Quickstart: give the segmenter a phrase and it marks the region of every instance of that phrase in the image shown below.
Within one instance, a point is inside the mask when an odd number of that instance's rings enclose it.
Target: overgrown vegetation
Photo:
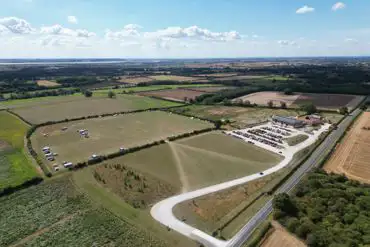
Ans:
[[[344,175],[327,174],[321,169],[310,174],[297,188],[293,196],[285,194],[280,194],[275,197],[273,202],[274,210],[274,217],[290,231],[306,241],[308,246],[322,247],[333,246],[366,246],[370,244],[370,216],[368,212],[370,211],[370,186],[348,179]]]
[[[23,184],[33,184],[32,180],[39,181],[38,175],[30,160],[26,157],[24,147],[24,137],[26,134],[28,126],[19,119],[8,112],[0,111],[0,187],[0,195],[12,192],[16,187],[21,188]]]
[[[0,198],[0,246],[18,245],[19,246],[144,246],[166,246],[166,243],[149,233],[135,226],[121,220],[104,209],[92,204],[84,195],[76,191],[72,183],[68,177],[51,180],[40,185],[32,187],[5,197]]]

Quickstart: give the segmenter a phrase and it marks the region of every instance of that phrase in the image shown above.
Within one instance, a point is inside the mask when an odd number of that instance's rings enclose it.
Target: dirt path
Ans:
[[[306,245],[299,239],[285,230],[280,224],[276,222],[272,222],[273,228],[272,232],[270,232],[263,241],[261,245],[259,246],[264,247],[275,247],[279,246],[284,247],[306,247]]]
[[[175,145],[178,145],[171,142],[168,143],[172,153],[175,160],[175,162],[179,175],[182,186],[182,193],[188,192],[190,187],[189,184],[188,179],[186,175],[185,171],[178,153],[176,149]]]
[[[48,232],[50,229],[54,227],[62,224],[70,220],[75,216],[83,212],[80,211],[73,214],[67,216],[63,218],[57,222],[47,227],[41,229],[35,232],[24,238],[16,243],[9,246],[10,247],[16,247],[21,246],[25,244],[32,239],[43,234],[44,233]]]

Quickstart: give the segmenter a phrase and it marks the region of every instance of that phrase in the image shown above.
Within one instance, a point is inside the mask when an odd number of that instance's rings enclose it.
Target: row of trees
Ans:
[[[290,231],[305,241],[307,245],[311,247],[346,246],[370,246],[370,186],[349,179],[342,175],[328,174],[321,170],[319,170],[310,174],[297,188],[293,196],[286,194],[280,194],[275,197],[273,201],[274,212],[272,216]]]

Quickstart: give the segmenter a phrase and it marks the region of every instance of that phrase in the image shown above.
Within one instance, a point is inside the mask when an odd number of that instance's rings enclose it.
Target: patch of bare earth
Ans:
[[[338,144],[334,153],[324,167],[327,172],[331,172],[340,174],[344,174],[350,178],[366,183],[370,183],[370,116],[370,112],[364,112],[344,138],[342,142]]]
[[[11,148],[11,146],[6,142],[2,140],[0,140],[0,151],[3,151],[9,148]]]
[[[272,221],[273,228],[266,235],[262,242],[259,246],[264,247],[306,247],[306,244],[288,232],[278,223],[274,221],[273,223]]]

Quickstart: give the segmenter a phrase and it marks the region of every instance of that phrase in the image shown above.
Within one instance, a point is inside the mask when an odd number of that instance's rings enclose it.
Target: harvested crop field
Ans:
[[[298,99],[299,95],[285,95],[284,93],[278,92],[273,92],[267,91],[265,92],[261,92],[249,94],[245,96],[240,97],[236,99],[233,101],[242,100],[243,102],[247,101],[251,102],[250,103],[259,105],[266,106],[269,101],[273,102],[275,106],[280,106],[280,102],[285,102],[288,107],[289,107]]]
[[[186,106],[172,109],[172,111],[185,114],[207,119],[216,120],[227,119],[231,121],[231,125],[239,128],[243,128],[249,125],[254,124],[260,123],[268,120],[274,115],[288,116],[292,116],[301,115],[303,112],[296,110],[277,109],[259,108],[232,107],[224,106],[198,106],[194,105],[192,106]]]
[[[199,78],[193,77],[182,76],[170,75],[156,75],[154,76],[150,76],[148,77],[154,79],[152,80],[163,81],[172,81],[185,82],[189,82],[197,80],[199,80]]]
[[[139,76],[135,77],[136,76],[121,76],[119,80],[119,82],[133,84],[143,83],[152,82],[153,80],[152,78]]]
[[[164,139],[173,135],[177,135],[207,128],[213,127],[213,124],[199,120],[159,111],[154,111],[150,112],[145,112],[84,120],[70,122],[46,126],[40,128],[32,135],[31,139],[35,150],[42,155],[41,148],[49,145],[52,151],[60,154],[56,157],[56,162],[60,164],[63,160],[72,162],[85,161],[95,154],[100,155],[118,152],[121,147],[126,148],[134,147]],[[83,137],[78,130],[88,130],[88,138]]]
[[[332,172],[340,174],[344,174],[350,178],[366,183],[370,183],[370,136],[370,112],[364,112],[346,135],[344,139],[338,144],[334,153],[324,167],[327,172]]]
[[[172,100],[181,102],[186,100],[184,99],[194,99],[199,96],[203,94],[204,94],[204,92],[194,91],[195,90],[179,89],[171,89],[167,90],[162,90],[147,92],[141,92],[137,95],[144,96],[156,97],[160,98]]]
[[[192,190],[237,178],[257,172],[266,169],[275,165],[281,160],[281,157],[262,149],[218,132],[213,132],[184,139],[137,152],[112,160],[111,163],[123,164],[134,168],[141,172],[149,174],[162,180],[184,191]]]
[[[145,97],[141,97],[133,95],[117,95],[117,97],[113,99],[101,96],[94,96],[90,98],[87,98],[83,96],[67,96],[65,100],[64,97],[55,97],[59,99],[51,99],[49,102],[41,101],[34,104],[26,105],[12,109],[17,114],[18,114],[31,123],[38,124],[50,121],[55,121],[67,119],[71,119],[80,117],[110,113],[129,111],[144,109],[177,106],[177,103],[159,100]]]
[[[53,87],[60,86],[60,84],[54,81],[46,80],[38,80],[37,83],[37,85],[47,87]]]
[[[312,103],[321,109],[337,110],[339,108],[345,106],[351,109],[355,108],[364,98],[364,96],[349,95],[331,94],[321,94],[299,93],[295,93],[292,95],[286,95],[281,92],[277,92],[268,91],[264,92],[260,92],[251,94],[234,99],[234,101],[238,100],[247,101],[260,105],[266,106],[270,100],[273,102],[275,106],[280,106],[280,102],[285,102],[288,107],[296,108],[303,104]]]
[[[300,240],[299,239],[288,232],[278,223],[277,222],[273,222],[273,229],[270,230],[266,235],[262,242],[259,246],[264,247],[275,247],[279,246],[284,247],[306,247],[306,244],[305,244]]]

